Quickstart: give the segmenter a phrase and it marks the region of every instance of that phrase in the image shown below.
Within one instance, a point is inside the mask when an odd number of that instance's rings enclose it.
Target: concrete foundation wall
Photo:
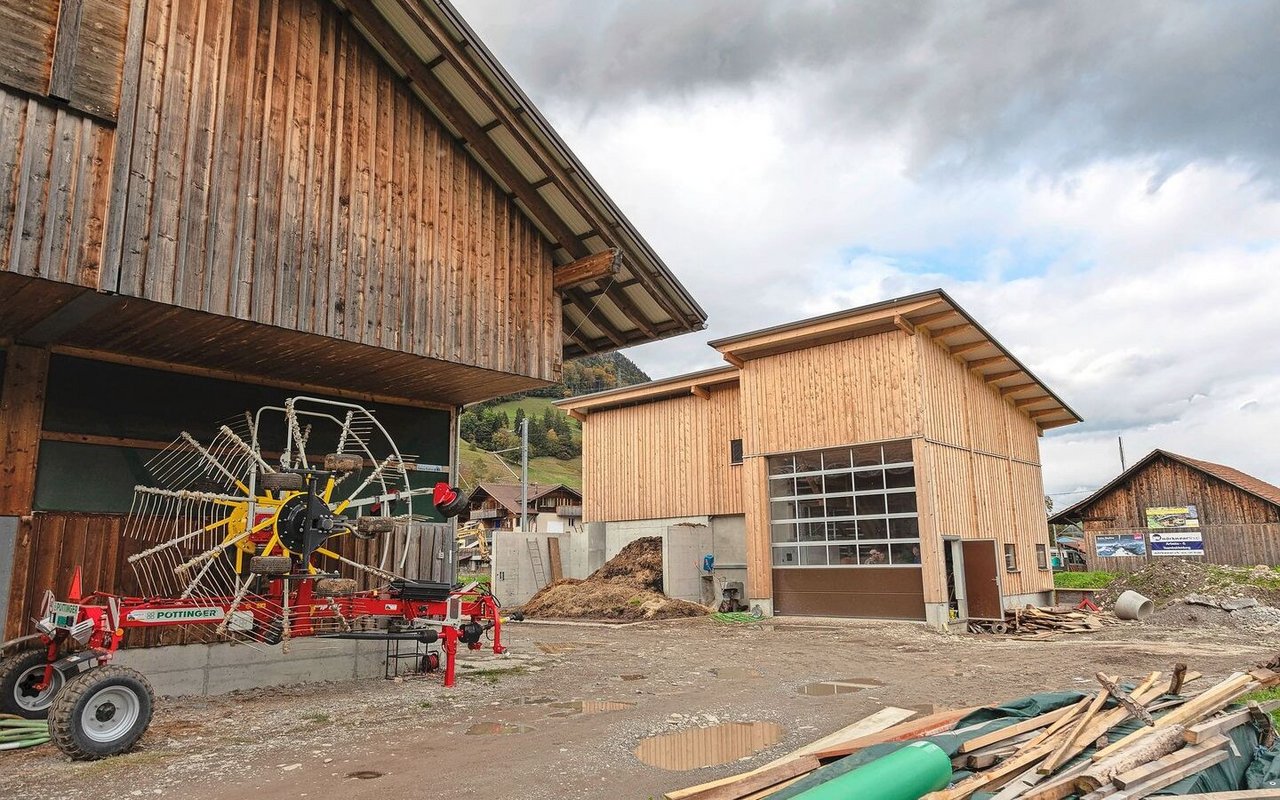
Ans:
[[[606,531],[605,540],[605,560],[613,558],[622,548],[636,539],[648,536],[665,536],[668,528],[681,524],[710,525],[710,517],[705,516],[621,521],[603,523]]]
[[[308,639],[290,641],[288,654],[282,653],[281,647],[229,643],[181,645],[119,651],[112,662],[136,669],[144,674],[159,696],[213,695],[268,686],[280,686],[312,682],[384,677],[386,643]]]
[[[712,532],[713,536],[712,549],[715,559],[713,602],[719,605],[725,586],[732,583],[739,583],[743,586],[737,600],[745,604],[748,597],[750,588],[747,584],[746,524],[744,515],[712,517]]]
[[[567,533],[560,538],[564,549],[567,540],[568,550],[562,549],[565,577],[583,579],[603,565],[605,561],[605,542],[606,532],[604,523],[590,523],[571,527]]]
[[[491,590],[502,605],[518,606],[526,601],[541,588],[551,581],[550,555],[547,540],[553,537],[561,540],[562,565],[566,551],[571,549],[571,538],[564,534],[527,533],[515,532],[496,532],[491,550]],[[539,553],[542,567],[540,576],[536,570],[529,548],[529,541],[535,542]]]
[[[709,603],[713,592],[712,575],[702,570],[704,556],[712,552],[712,530],[709,526],[697,525],[681,525],[668,528],[663,540],[663,570],[664,592],[667,596],[699,603]]]

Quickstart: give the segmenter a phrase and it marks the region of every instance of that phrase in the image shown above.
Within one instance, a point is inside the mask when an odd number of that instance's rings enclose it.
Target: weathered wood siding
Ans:
[[[110,24],[88,24],[105,0],[86,0],[83,47],[108,36],[125,63],[82,61],[86,87],[108,84],[106,73],[118,75],[119,127],[43,99],[36,54],[18,66],[35,83],[0,93],[0,140],[16,144],[0,152],[0,269],[235,318],[542,380],[558,378],[562,346],[560,297],[552,290],[552,251],[539,231],[333,4],[324,0],[204,0],[151,0],[143,7],[114,4]],[[58,4],[0,0],[0,10],[55,14]],[[46,25],[36,20],[21,41],[39,50]]]
[[[1143,568],[1152,561],[1166,561],[1174,558],[1211,564],[1222,564],[1246,567],[1280,564],[1280,523],[1231,525],[1223,524],[1204,526],[1201,530],[1205,556],[1160,556],[1100,558],[1096,555],[1096,537],[1110,533],[1146,533],[1145,528],[1107,529],[1089,529],[1085,531],[1084,553],[1087,569],[1117,572],[1130,572]]]
[[[1159,454],[1150,464],[1092,503],[1084,513],[1085,529],[1146,529],[1145,508],[1196,505],[1202,526],[1280,523],[1280,508],[1219,479]]]
[[[730,465],[730,439],[741,438],[741,392],[735,384],[712,387],[709,399],[691,395],[591,413],[584,427],[584,521],[613,521],[743,513],[741,465]]]
[[[983,379],[959,363],[925,335],[918,338],[925,441],[918,448],[921,460],[917,471],[926,479],[917,483],[928,496],[922,500],[921,529],[932,539],[945,536],[997,540],[1001,585],[1004,595],[1039,593],[1052,589],[1052,572],[1036,567],[1036,545],[1048,545],[1047,520],[1038,450],[1037,425]],[[945,601],[945,576],[940,573],[941,560],[925,565],[926,602]],[[1016,544],[1018,572],[1004,572],[1003,544]]]
[[[98,286],[114,135],[110,126],[0,87],[0,182],[0,270],[90,287]]]
[[[0,83],[32,95],[45,96],[54,91],[64,91],[62,99],[71,107],[107,120],[115,119],[119,104],[127,25],[132,4],[130,0],[0,0]],[[64,39],[64,60],[58,66],[68,74],[59,75],[56,90],[54,78],[55,45],[60,34]],[[78,20],[71,10],[78,7]],[[63,29],[59,35],[60,19]]]
[[[548,379],[559,373],[561,307],[551,285],[551,251],[533,225],[331,3],[318,0],[206,1],[195,15],[179,0],[152,0],[148,7],[125,201],[118,279],[120,293],[393,349]]]

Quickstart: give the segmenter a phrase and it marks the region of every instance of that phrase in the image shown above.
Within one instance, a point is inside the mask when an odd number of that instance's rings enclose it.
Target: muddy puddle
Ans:
[[[865,689],[883,687],[884,683],[873,678],[850,678],[810,683],[799,688],[798,693],[807,696],[830,696],[855,693]]]
[[[623,674],[618,677],[623,681],[633,681],[644,680],[649,676],[642,674]]]
[[[551,703],[549,707],[561,710],[550,714],[551,717],[565,717],[581,715],[588,715],[629,710],[635,708],[636,703],[621,701],[588,701],[559,702]]]
[[[375,779],[383,776],[384,773],[372,770],[360,770],[347,773],[345,777],[353,779],[366,780]]]
[[[753,678],[758,678],[762,676],[761,672],[753,668],[739,667],[724,667],[722,668],[715,668],[710,670],[711,674],[720,679],[735,680],[741,680]]]
[[[520,734],[534,731],[533,727],[522,724],[491,722],[473,724],[466,730],[465,735],[495,735]]]
[[[641,741],[633,753],[643,763],[666,770],[681,771],[728,763],[759,752],[777,743],[783,738],[784,729],[775,722],[737,722],[680,731],[650,737]]]

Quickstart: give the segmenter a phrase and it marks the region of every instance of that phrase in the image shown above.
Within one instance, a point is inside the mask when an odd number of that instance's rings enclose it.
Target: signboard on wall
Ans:
[[[1152,531],[1149,535],[1151,543],[1151,550],[1152,556],[1201,556],[1205,555],[1202,534],[1198,529]]]
[[[1098,534],[1094,539],[1095,555],[1100,558],[1133,557],[1146,557],[1146,546],[1144,534],[1140,533]]]
[[[1195,505],[1187,505],[1178,507],[1150,507],[1145,509],[1145,513],[1148,529],[1166,530],[1171,529],[1194,529],[1199,527],[1198,511]]]

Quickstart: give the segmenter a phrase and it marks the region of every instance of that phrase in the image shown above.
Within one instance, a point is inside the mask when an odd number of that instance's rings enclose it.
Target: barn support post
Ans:
[[[0,381],[0,639],[6,638],[3,632],[7,629],[10,594],[14,589],[14,574],[17,569],[18,537],[22,517],[31,515],[34,499],[35,481],[44,409],[49,357],[48,350],[15,344],[7,349],[3,377]]]

